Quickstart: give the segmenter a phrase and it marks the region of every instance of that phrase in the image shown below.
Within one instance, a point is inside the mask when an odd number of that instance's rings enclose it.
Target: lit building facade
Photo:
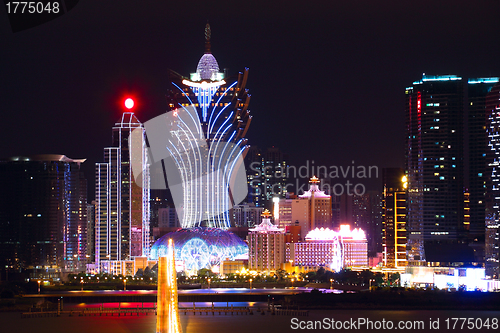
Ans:
[[[104,149],[104,162],[96,164],[96,179],[95,214],[96,218],[95,231],[95,262],[98,268],[101,261],[130,260],[134,257],[149,256],[150,240],[149,217],[150,212],[149,201],[149,182],[148,163],[146,151],[146,144],[143,126],[132,112],[124,112],[120,121],[116,123],[112,130],[113,145]],[[129,136],[136,128],[143,132],[140,141],[141,149],[129,149]],[[135,176],[131,169],[133,163],[141,165],[142,172],[139,177]]]
[[[284,230],[272,224],[270,218],[271,214],[267,210],[263,212],[263,220],[261,224],[252,229],[250,229],[247,238],[249,250],[249,255],[248,266],[250,270],[263,271],[275,271],[281,268],[281,266],[284,261],[284,253],[285,249],[284,238]]]
[[[488,111],[488,121],[487,125],[489,150],[487,154],[490,169],[488,173],[491,178],[488,187],[486,224],[485,241],[485,263],[486,275],[494,279],[500,279],[500,83],[497,83],[490,91],[487,96],[486,107]]]
[[[231,226],[230,209],[246,197],[247,191],[244,184],[244,195],[240,197],[241,192],[240,183],[234,180],[243,170],[242,183],[246,184],[246,175],[244,171],[243,157],[248,147],[245,136],[251,121],[251,117],[248,108],[250,97],[246,88],[248,69],[234,77],[227,77],[225,73],[219,72],[219,64],[211,52],[210,44],[211,32],[208,23],[205,30],[205,53],[199,61],[196,72],[191,74],[190,80],[174,72],[171,72],[171,87],[167,96],[172,117],[172,139],[167,144],[167,149],[172,158],[170,160],[171,165],[164,167],[178,170],[180,182],[182,186],[177,195],[172,194],[176,208],[182,210],[182,214],[178,214],[182,227],[187,228],[203,226],[227,229]],[[174,188],[169,185],[171,192]],[[235,187],[229,186],[236,183]]]
[[[364,232],[360,229],[355,229],[351,230],[349,225],[341,225],[339,231],[334,231],[327,228],[317,228],[309,232],[305,238],[305,242],[291,243],[286,245],[285,262],[289,262],[294,266],[309,270],[323,267],[330,270],[337,271],[343,268],[368,268],[368,249],[367,240]]]
[[[428,76],[424,75],[421,81],[414,82],[412,87],[406,88],[407,146],[408,200],[408,260],[415,265],[426,260],[424,243],[455,241],[464,234],[463,214],[463,138],[464,92],[462,78],[454,75],[440,76]]]
[[[407,179],[403,170],[399,168],[385,168],[383,172],[384,195],[383,204],[383,260],[384,266],[392,268],[406,266],[407,262],[406,253],[406,197]]]
[[[20,271],[26,269],[51,269],[76,272],[84,270],[87,258],[87,184],[80,166],[84,159],[72,159],[62,155],[39,155],[30,157],[17,157],[0,161],[0,267]]]

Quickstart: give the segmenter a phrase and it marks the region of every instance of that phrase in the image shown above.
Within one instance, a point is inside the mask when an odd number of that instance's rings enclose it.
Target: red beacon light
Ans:
[[[127,98],[124,102],[125,107],[130,110],[131,109],[134,107],[135,103],[133,99],[131,98]]]

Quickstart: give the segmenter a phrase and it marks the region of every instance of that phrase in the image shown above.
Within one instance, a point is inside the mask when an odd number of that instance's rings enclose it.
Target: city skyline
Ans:
[[[291,155],[291,164],[300,164],[304,159],[327,165],[349,165],[353,159],[357,165],[375,165],[381,167],[402,167],[404,163],[404,99],[401,94],[408,82],[417,79],[424,72],[431,74],[455,74],[467,78],[499,75],[500,65],[494,60],[499,48],[494,31],[494,14],[500,3],[493,1],[483,1],[476,5],[446,2],[415,8],[400,2],[388,2],[388,7],[368,3],[363,6],[324,4],[321,8],[288,6],[285,10],[281,5],[252,3],[243,15],[235,17],[232,9],[202,3],[198,6],[156,4],[132,13],[133,3],[121,2],[118,11],[111,5],[79,3],[72,11],[49,23],[18,33],[12,33],[6,20],[1,21],[0,34],[4,42],[2,70],[9,79],[2,83],[6,121],[13,125],[0,134],[2,141],[15,143],[1,147],[0,156],[29,155],[44,153],[62,153],[89,161],[82,167],[92,185],[92,164],[102,160],[102,147],[110,142],[108,129],[125,111],[120,104],[126,95],[136,97],[136,115],[144,122],[166,111],[165,95],[168,87],[168,68],[189,74],[203,49],[203,36],[199,33],[208,19],[212,27],[214,56],[233,74],[245,66],[250,68],[249,84],[253,96],[250,108],[256,119],[246,135],[251,146],[267,147],[274,146]],[[306,144],[309,133],[324,136],[324,145]],[[174,10],[179,14],[165,20],[164,16]],[[236,24],[246,27],[240,31],[231,28]],[[113,22],[121,22],[124,29],[113,26]],[[72,140],[59,140],[73,133]],[[87,23],[91,14],[93,24]]]

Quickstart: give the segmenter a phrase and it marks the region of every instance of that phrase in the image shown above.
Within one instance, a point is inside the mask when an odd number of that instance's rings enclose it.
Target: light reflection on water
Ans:
[[[101,307],[108,308],[119,308],[117,307],[126,308],[152,308],[156,306],[156,303],[150,302],[107,302],[103,303],[84,303],[72,304],[64,305],[64,311],[73,310],[77,310],[87,308],[97,308]],[[193,302],[179,302],[179,308],[193,308],[193,304],[196,308],[215,307],[239,307],[262,308],[267,307],[267,302]]]
[[[16,333],[33,332],[42,333],[154,333],[156,320],[155,315],[125,316],[95,316],[81,317],[39,318],[21,319],[19,313],[0,313],[1,332]],[[218,315],[180,314],[183,333],[241,333],[298,332],[291,328],[291,316],[273,316],[268,313],[264,315],[254,312],[254,315]],[[432,332],[451,332],[446,329],[444,319],[456,317],[475,318],[500,318],[500,311],[448,311],[444,310],[432,311],[388,311],[366,310],[316,310],[310,312],[309,317],[296,317],[300,320],[321,321],[325,318],[331,318],[344,321],[352,319],[367,318],[373,321],[390,320],[396,322],[400,320],[424,321],[426,330],[407,330],[403,332],[428,332],[429,319],[435,320],[439,318],[440,322],[440,329]],[[348,331],[363,332],[369,332],[373,330],[357,328]],[[197,302],[196,306],[203,306],[212,302]],[[306,330],[310,332],[326,332],[331,330]],[[497,330],[483,329],[484,332],[492,332]],[[468,332],[482,332],[479,330],[468,330]]]

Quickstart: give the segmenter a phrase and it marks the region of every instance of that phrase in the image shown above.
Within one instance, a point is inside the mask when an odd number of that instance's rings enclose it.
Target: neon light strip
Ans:
[[[225,84],[227,83],[224,80],[212,82],[203,81],[199,83],[198,82],[194,82],[187,80],[183,79],[182,83],[190,87],[195,87],[205,89],[214,87],[218,87]]]
[[[210,113],[209,123],[208,127],[210,128],[211,127],[212,117],[220,102],[223,97],[227,96],[227,92],[238,82],[236,80],[234,83],[229,86],[219,98],[216,103],[214,108],[212,110],[211,115]],[[228,106],[232,103],[228,103],[221,112]],[[212,126],[213,128],[213,125]],[[210,131],[211,133],[211,130]]]
[[[212,170],[212,184],[214,184],[214,171],[215,173],[214,166],[214,162],[210,163],[211,162],[207,161],[207,166],[209,170]],[[218,147],[221,141],[220,140],[215,141],[217,134],[221,131],[223,124],[219,129],[216,134],[214,138],[214,142],[216,142],[214,152],[215,155],[218,151]],[[224,133],[231,127],[231,123],[221,132],[221,137],[223,137]],[[212,149],[213,145],[211,145],[210,148],[208,158],[210,158],[211,154]],[[212,200],[212,215],[214,211],[214,203]],[[212,158],[212,162],[214,160],[213,156]],[[226,121],[230,119],[230,116]],[[207,196],[208,198],[208,194],[207,192]],[[210,167],[211,164],[211,169]]]
[[[218,208],[217,213],[221,212],[222,211],[226,211],[220,209],[220,202],[222,201],[223,202],[223,206],[224,208],[224,203],[226,200],[228,196],[225,184],[224,179],[219,179],[220,177],[224,177],[224,175],[219,173],[217,174],[218,182],[217,180],[218,195],[217,202]],[[236,131],[233,131],[233,133],[227,141],[219,156],[218,166],[217,170],[221,170],[221,162],[223,159],[226,160],[224,154],[224,153],[228,146],[228,144],[232,139],[236,133]],[[219,225],[224,225],[224,223],[220,221],[220,214],[216,214],[219,221]],[[223,186],[219,186],[220,183]]]

